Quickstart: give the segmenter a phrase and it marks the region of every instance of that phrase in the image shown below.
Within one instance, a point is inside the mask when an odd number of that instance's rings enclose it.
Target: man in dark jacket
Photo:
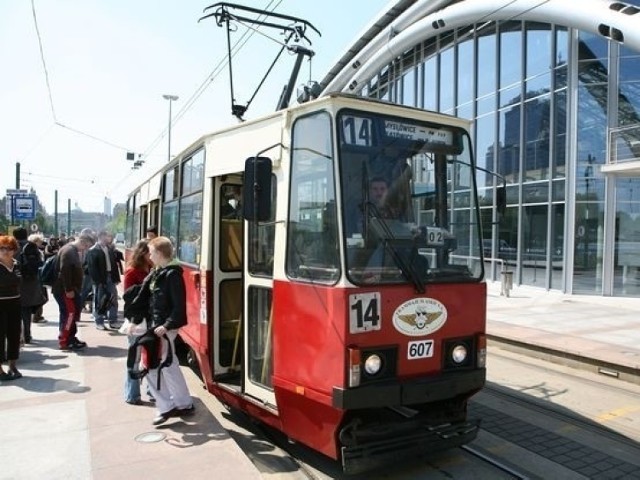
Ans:
[[[112,235],[105,230],[98,232],[97,243],[88,251],[85,259],[89,275],[93,284],[94,307],[93,312],[96,328],[105,331],[105,318],[110,328],[117,329],[118,296],[116,285],[121,281],[118,266],[118,260],[115,254],[115,250],[111,247]]]
[[[77,327],[82,307],[80,294],[84,275],[81,257],[81,253],[93,245],[93,237],[81,234],[78,238],[62,247],[58,254],[58,278],[52,288],[52,292],[59,306],[60,312],[60,326],[59,345],[61,350],[76,350],[86,347],[86,343],[81,341],[76,337]]]

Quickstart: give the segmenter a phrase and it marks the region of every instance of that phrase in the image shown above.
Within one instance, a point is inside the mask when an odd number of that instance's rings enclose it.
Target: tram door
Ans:
[[[275,408],[276,404],[272,386],[273,358],[272,354],[273,300],[272,296],[275,240],[276,178],[272,175],[271,202],[272,206],[269,219],[264,222],[245,222],[246,236],[244,292],[245,297],[243,321],[245,334],[243,381],[245,393]]]
[[[271,221],[260,225],[245,222],[242,213],[242,180],[240,176],[228,176],[216,179],[215,191],[218,202],[217,231],[218,263],[213,275],[214,299],[214,329],[216,380],[239,390],[267,404],[275,405],[275,397],[271,384],[273,367],[271,335],[272,321],[272,288],[274,241],[275,226]]]
[[[215,225],[214,229],[215,243],[213,274],[213,315],[214,369],[217,380],[240,389],[242,377],[243,333],[242,323],[244,250],[244,226],[239,199],[242,191],[241,176],[227,176],[215,179]]]

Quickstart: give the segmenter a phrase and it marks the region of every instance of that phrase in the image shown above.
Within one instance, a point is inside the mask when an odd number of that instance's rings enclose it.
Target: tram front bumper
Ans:
[[[449,373],[435,379],[421,380],[412,380],[405,382],[388,382],[364,385],[357,387],[345,389],[334,386],[332,396],[332,406],[343,410],[421,404],[444,400],[467,394],[470,395],[481,389],[485,385],[486,369],[477,369],[477,370]]]

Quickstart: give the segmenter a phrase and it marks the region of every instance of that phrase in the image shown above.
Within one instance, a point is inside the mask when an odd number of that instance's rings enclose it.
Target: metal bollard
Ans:
[[[501,295],[508,297],[510,296],[510,292],[513,286],[513,272],[505,270],[501,271]]]

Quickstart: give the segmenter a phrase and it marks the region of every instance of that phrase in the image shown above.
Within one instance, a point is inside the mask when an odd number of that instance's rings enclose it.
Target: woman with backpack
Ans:
[[[25,228],[19,227],[12,232],[19,245],[19,250],[15,255],[21,274],[20,295],[22,326],[22,336],[26,344],[32,343],[31,326],[33,317],[38,307],[42,306],[46,302],[39,276],[39,268],[44,264],[43,259],[37,244],[28,240],[28,233]]]
[[[183,270],[174,258],[173,246],[169,238],[161,236],[149,240],[150,259],[156,267],[149,282],[151,327],[157,336],[170,343],[170,351],[175,352],[175,341],[179,328],[187,324],[186,305],[186,291],[183,276]],[[158,412],[152,423],[156,425],[160,425],[172,417],[179,417],[193,414],[194,406],[184,377],[181,371],[177,357],[174,354],[171,363],[162,369],[156,368],[149,370],[148,379],[151,391],[155,399]]]
[[[132,253],[131,258],[124,273],[124,291],[135,285],[141,285],[150,272],[152,266],[148,244],[148,240],[142,239],[136,245]],[[125,387],[125,402],[132,405],[142,405],[140,385],[140,380],[132,378],[127,371]],[[136,338],[135,332],[142,328],[143,332],[147,328],[139,326],[138,322],[146,324],[146,318],[139,317],[135,318],[130,318],[130,325],[126,332],[128,341],[128,345],[130,348]],[[149,398],[152,403],[156,401],[148,389]]]

